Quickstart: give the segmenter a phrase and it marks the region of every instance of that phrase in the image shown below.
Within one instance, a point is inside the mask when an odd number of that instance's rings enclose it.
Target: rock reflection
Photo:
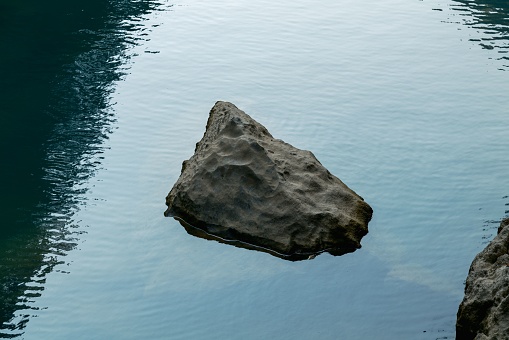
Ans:
[[[43,2],[37,1],[0,3],[0,47],[2,51],[0,58],[0,87],[3,97],[0,107],[0,151],[4,166],[0,170],[3,194],[0,199],[3,215],[0,232],[0,338],[14,338],[21,335],[30,317],[37,313],[33,303],[44,288],[45,276],[52,271],[64,272],[58,264],[64,263],[63,257],[77,246],[81,234],[87,231],[72,218],[74,214],[85,202],[82,194],[87,190],[87,181],[100,166],[104,142],[114,125],[115,117],[109,105],[109,99],[114,83],[122,78],[127,60],[130,56],[129,48],[143,39],[141,16],[151,11],[163,9],[157,1],[92,1],[78,3],[63,1]]]
[[[456,14],[462,17],[462,24],[469,26],[477,30],[481,35],[468,39],[476,43],[483,49],[492,50],[496,53],[494,59],[502,61],[502,66],[501,70],[506,70],[509,66],[509,5],[507,1],[497,0],[478,0],[474,1],[462,0],[455,0],[450,7],[455,11],[460,13]]]
[[[270,249],[233,239],[225,239],[208,233],[201,229],[195,227],[178,218],[175,218],[185,229],[187,233],[193,236],[207,240],[212,241],[217,241],[217,242],[234,246],[240,248],[257,251],[264,252],[276,257],[289,261],[297,261],[316,258],[314,257],[328,250],[324,250],[320,252],[310,253],[297,253],[290,255],[285,255],[277,252]],[[336,254],[339,255],[344,255],[342,254]]]

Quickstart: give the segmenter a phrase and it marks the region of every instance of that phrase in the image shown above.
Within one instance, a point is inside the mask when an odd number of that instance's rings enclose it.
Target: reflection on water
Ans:
[[[0,200],[3,211],[0,231],[0,338],[11,338],[21,334],[31,315],[36,313],[31,306],[44,288],[46,274],[54,270],[56,265],[64,262],[62,256],[76,247],[84,230],[72,217],[83,203],[79,195],[86,191],[86,179],[93,175],[101,163],[102,145],[113,127],[115,118],[108,106],[113,83],[121,78],[126,70],[121,68],[129,57],[129,47],[144,39],[140,16],[158,8],[159,4],[152,1],[126,1],[91,1],[83,2],[53,1],[49,3],[37,1],[0,3],[0,66],[0,90],[3,95],[0,105],[0,156],[4,162],[0,172],[3,194]]]
[[[313,259],[318,255],[322,253],[327,252],[327,249],[320,252],[310,253],[296,253],[289,255],[282,254],[268,248],[234,239],[227,239],[216,236],[205,231],[199,228],[197,228],[176,217],[175,218],[185,229],[187,233],[196,237],[201,238],[207,240],[212,240],[221,243],[235,246],[235,247],[257,251],[264,252],[272,255],[279,258],[290,261],[298,261],[308,259]],[[339,252],[336,254],[334,254],[332,250],[330,253],[339,256],[344,254],[344,252]]]
[[[461,23],[475,29],[476,34],[473,34],[469,41],[476,43],[482,48],[488,50],[493,50],[494,54],[490,54],[490,58],[502,61],[502,68],[499,70],[507,70],[509,66],[509,2],[501,0],[455,0],[451,5],[453,17],[459,18]]]

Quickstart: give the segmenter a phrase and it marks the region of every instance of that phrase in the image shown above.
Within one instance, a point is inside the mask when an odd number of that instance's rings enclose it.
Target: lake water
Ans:
[[[42,2],[33,0],[22,2],[0,1],[0,117],[2,212],[0,243],[0,338],[51,339],[454,339],[456,314],[471,261],[495,234],[499,220],[509,213],[509,132],[509,6],[507,1],[395,0],[373,1],[193,1],[89,1],[80,5],[64,1]],[[311,261],[290,262],[262,253],[192,237],[175,220],[163,217],[165,197],[180,174],[181,163],[192,155],[195,143],[202,137],[210,108],[218,100],[231,101],[267,127],[273,135],[300,148],[313,151],[322,164],[364,198],[375,211],[360,250],[337,258],[324,253]]]

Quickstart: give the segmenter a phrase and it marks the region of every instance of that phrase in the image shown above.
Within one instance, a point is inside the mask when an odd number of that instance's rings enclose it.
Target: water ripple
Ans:
[[[469,41],[477,45],[481,48],[491,52],[489,59],[494,59],[501,63],[499,70],[506,71],[509,67],[509,7],[507,1],[493,0],[454,0],[448,7],[452,10],[448,12],[449,16],[446,22],[460,23],[471,28]]]
[[[83,195],[88,189],[87,182],[101,166],[102,156],[108,136],[114,128],[115,117],[111,109],[110,97],[114,83],[122,79],[129,67],[128,61],[133,56],[129,48],[145,41],[147,33],[141,22],[144,14],[162,9],[160,3],[153,1],[125,1],[106,1],[101,10],[96,8],[92,11],[53,7],[44,9],[52,14],[62,11],[62,16],[54,15],[62,20],[62,44],[68,44],[68,48],[52,51],[50,46],[45,48],[52,52],[46,56],[42,55],[34,67],[51,61],[58,60],[62,62],[49,85],[49,98],[48,102],[34,103],[32,115],[43,115],[52,126],[48,137],[42,144],[41,176],[35,180],[39,197],[33,207],[28,206],[22,218],[17,220],[16,231],[5,235],[0,246],[0,333],[0,338],[13,338],[21,335],[29,319],[34,316],[41,307],[36,307],[35,302],[44,289],[46,275],[53,271],[66,274],[64,256],[77,247],[86,228],[73,219],[73,215],[86,203]],[[72,16],[81,26],[73,22],[65,26],[64,18]],[[27,136],[26,143],[37,143],[37,139]],[[33,72],[51,72],[52,70],[33,70]],[[12,39],[18,39],[14,27]],[[17,8],[5,8],[14,12]],[[33,144],[33,148],[41,147]]]

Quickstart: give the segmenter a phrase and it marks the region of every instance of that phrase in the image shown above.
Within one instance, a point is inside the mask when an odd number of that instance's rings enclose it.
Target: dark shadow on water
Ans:
[[[193,236],[204,239],[234,246],[240,248],[263,252],[287,261],[298,261],[312,259],[321,254],[327,252],[332,255],[337,256],[341,256],[358,250],[354,248],[332,249],[325,249],[319,252],[305,252],[289,254],[283,254],[275,251],[269,248],[250,243],[244,242],[237,239],[226,239],[209,233],[188,223],[180,218],[176,217],[172,217],[176,220],[183,226],[187,233]]]
[[[75,248],[84,230],[72,216],[85,202],[82,194],[86,191],[86,182],[100,166],[105,142],[116,120],[109,101],[114,84],[124,75],[130,47],[143,41],[142,15],[162,8],[158,1],[101,0],[75,1],[30,1],[0,1],[0,94],[0,156],[2,161],[0,171],[2,193],[0,200],[2,219],[0,227],[0,338],[12,338],[21,334],[31,316],[37,313],[34,302],[44,289],[46,274],[61,267],[55,267],[69,251]]]
[[[454,0],[450,6],[456,18],[461,18],[460,23],[470,27],[474,29],[478,36],[472,36],[469,40],[477,44],[482,48],[491,51],[489,58],[501,61],[501,66],[500,70],[509,70],[509,2],[505,0]]]

